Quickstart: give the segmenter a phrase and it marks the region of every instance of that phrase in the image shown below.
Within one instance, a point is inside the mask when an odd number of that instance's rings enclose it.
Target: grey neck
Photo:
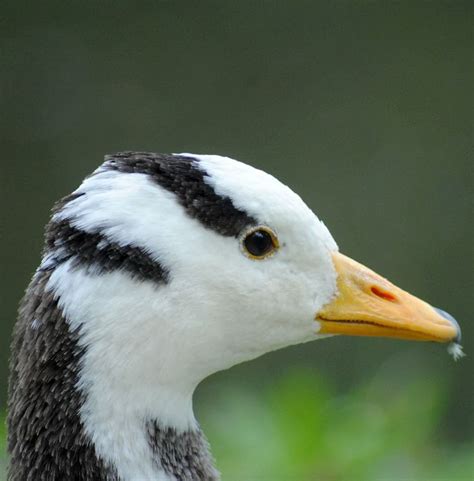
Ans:
[[[147,426],[149,441],[153,451],[155,462],[159,463],[159,467],[174,479],[181,481],[218,481],[220,478],[218,471],[214,468],[209,449],[208,443],[201,430],[191,431],[180,433],[176,432],[173,428],[163,428],[155,421],[150,421]]]
[[[58,481],[66,479],[70,481],[119,481],[114,469],[98,457],[83,428],[79,413],[84,400],[83,394],[76,388],[78,380],[80,359],[84,352],[78,345],[78,333],[71,331],[58,305],[58,300],[45,288],[52,272],[40,269],[32,279],[21,305],[13,335],[8,408],[8,449],[10,456],[9,481]]]
[[[13,336],[9,398],[8,433],[8,448],[10,455],[9,481],[115,481],[139,481],[121,479],[114,466],[100,457],[85,430],[79,414],[85,401],[85,395],[76,387],[79,379],[79,367],[85,350],[79,347],[77,332],[73,332],[58,305],[58,299],[45,289],[51,274],[49,270],[40,270],[34,277],[25,295]],[[149,421],[145,427],[152,458],[158,472],[165,473],[172,481],[219,481],[219,475],[213,466],[208,444],[200,429],[179,433],[172,428],[164,428],[155,421]]]

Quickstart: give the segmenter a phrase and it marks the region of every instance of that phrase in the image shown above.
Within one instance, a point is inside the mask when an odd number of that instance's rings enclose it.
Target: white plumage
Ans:
[[[159,171],[159,186],[148,170],[128,165],[111,168],[107,162],[81,184],[71,199],[54,214],[51,225],[63,225],[96,242],[87,257],[72,248],[68,237],[54,242],[46,251],[37,276],[48,272],[46,291],[52,293],[71,331],[78,333],[78,348],[82,349],[77,389],[83,396],[79,414],[85,437],[94,447],[97,457],[114,470],[117,478],[100,478],[124,481],[192,479],[176,475],[179,467],[167,468],[166,462],[151,449],[147,422],[154,419],[160,426],[173,429],[177,436],[199,429],[192,409],[192,396],[197,385],[210,374],[276,349],[339,333],[395,335],[423,339],[450,340],[458,333],[447,320],[438,316],[431,331],[431,308],[420,301],[416,306],[430,320],[421,327],[398,326],[392,310],[382,321],[387,323],[385,332],[376,318],[378,305],[394,310],[392,295],[403,305],[405,293],[370,271],[338,254],[337,245],[326,227],[295,193],[268,174],[226,157],[180,154],[175,159],[185,159],[183,166],[201,171],[203,185],[192,188],[209,190],[218,199],[226,199],[237,213],[242,212],[255,223],[242,229],[237,235],[225,235],[203,222],[199,215],[189,215],[192,209],[203,209],[200,194],[190,198],[185,190],[178,195],[171,186],[176,179]],[[135,276],[125,268],[106,269],[99,261],[112,244],[119,250],[136,249],[169,274],[166,281],[158,283]],[[243,241],[249,232],[260,226],[269,229],[279,242],[271,256],[256,261],[245,254]],[[337,304],[347,294],[341,280],[348,283],[357,300],[365,299],[354,312]],[[33,317],[29,326],[35,330],[41,329],[41,323]],[[216,479],[207,474],[198,479]],[[333,312],[347,313],[338,318]],[[146,168],[155,168],[152,160]],[[336,306],[335,312],[326,306]]]
[[[68,221],[80,229],[93,232],[100,227],[107,237],[123,245],[140,245],[172,273],[170,283],[158,288],[152,284],[133,279],[125,272],[118,271],[97,276],[82,270],[71,271],[69,262],[55,269],[48,286],[58,297],[62,308],[72,327],[81,329],[81,341],[88,349],[83,361],[81,387],[89,393],[83,409],[82,419],[101,456],[114,464],[125,480],[155,479],[158,475],[152,464],[142,420],[147,417],[159,418],[162,423],[183,431],[196,427],[192,406],[192,395],[199,382],[214,372],[286,345],[317,339],[319,327],[313,316],[336,292],[336,276],[329,253],[337,247],[328,231],[297,195],[268,174],[227,158],[206,155],[203,160],[210,183],[218,194],[232,198],[235,206],[255,215],[262,224],[272,226],[285,248],[266,262],[251,261],[243,255],[236,239],[219,235],[188,216],[172,194],[155,186],[146,175],[105,171],[85,180],[76,192],[88,194],[69,203],[54,219]]]

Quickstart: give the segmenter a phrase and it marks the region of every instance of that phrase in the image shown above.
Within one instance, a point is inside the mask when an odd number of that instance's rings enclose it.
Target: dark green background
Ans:
[[[472,439],[473,306],[472,195],[473,109],[472,40],[473,10],[470,1],[434,2],[271,2],[200,2],[44,1],[1,3],[0,16],[1,277],[0,282],[0,409],[5,403],[9,337],[19,299],[40,258],[42,230],[54,201],[74,189],[85,175],[98,166],[104,154],[125,149],[226,154],[269,171],[299,193],[329,227],[343,252],[370,266],[409,291],[452,313],[462,324],[467,358],[455,365],[442,346],[374,339],[338,338],[283,350],[213,377],[201,387],[197,400],[202,403],[211,393],[228,387],[269,384],[290,366],[304,366],[332,382],[337,392],[346,393],[368,379],[375,378],[387,361],[400,367],[388,389],[398,390],[414,369],[421,378],[448,385],[445,408],[438,431],[440,438],[458,442]]]

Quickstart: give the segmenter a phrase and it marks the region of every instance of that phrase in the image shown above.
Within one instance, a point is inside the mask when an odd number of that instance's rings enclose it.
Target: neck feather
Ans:
[[[94,416],[94,405],[90,403],[89,394],[93,396],[100,392],[100,385],[90,391],[81,379],[83,360],[88,349],[80,341],[80,331],[70,323],[60,308],[60,298],[46,288],[52,271],[40,269],[32,280],[21,306],[18,320],[14,332],[9,397],[9,416],[8,421],[10,462],[9,481],[58,481],[66,479],[70,481],[214,481],[220,478],[213,466],[206,439],[196,424],[184,430],[172,427],[156,412],[133,412],[133,406],[123,415],[119,410],[111,409],[109,417]],[[90,425],[93,418],[96,424]]]
[[[174,479],[182,481],[217,481],[220,479],[219,474],[213,466],[212,459],[209,453],[209,446],[201,430],[197,430],[179,433],[173,428],[162,428],[157,421],[150,421],[147,425],[147,430],[150,442],[154,455],[155,460],[164,471]]]

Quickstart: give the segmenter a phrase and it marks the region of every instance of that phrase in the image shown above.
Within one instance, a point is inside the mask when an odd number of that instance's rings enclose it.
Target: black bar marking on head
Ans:
[[[110,272],[116,270],[125,270],[135,278],[157,282],[167,282],[169,273],[142,248],[134,246],[123,246],[111,241],[104,235],[99,232],[93,233],[87,232],[72,226],[68,220],[63,220],[59,222],[51,221],[46,228],[45,243],[45,253],[53,256],[46,269],[50,269],[73,258],[73,267],[88,267],[94,269],[96,273]]]
[[[191,217],[196,218],[205,226],[225,236],[238,237],[242,230],[257,224],[256,220],[245,212],[236,208],[229,197],[217,195],[211,186],[205,181],[206,173],[199,166],[199,159],[177,155],[142,152],[123,152],[105,156],[104,168],[127,173],[140,173],[149,175],[152,180],[162,187],[175,194],[180,203]]]

